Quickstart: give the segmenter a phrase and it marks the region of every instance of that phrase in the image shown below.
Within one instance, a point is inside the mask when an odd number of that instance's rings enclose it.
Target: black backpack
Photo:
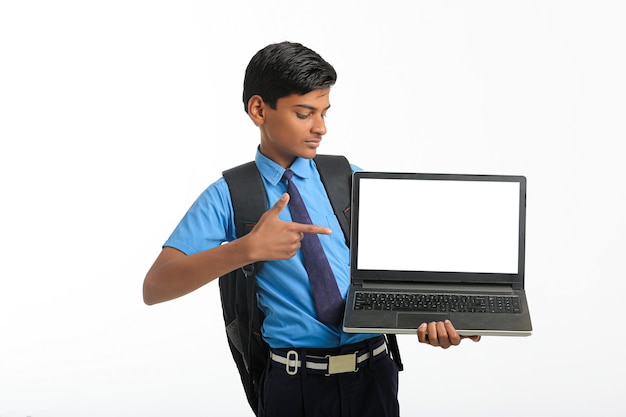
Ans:
[[[260,378],[268,360],[269,346],[262,340],[261,327],[264,317],[256,302],[256,283],[255,274],[262,268],[263,262],[257,262],[231,272],[219,278],[220,293],[228,343],[234,360],[237,366],[248,401],[256,416],[257,413]],[[237,238],[241,237],[250,232],[267,208],[266,194],[257,165],[253,161],[222,172],[229,187],[232,202]],[[340,224],[348,246],[350,241],[350,218],[352,169],[344,156],[318,155],[315,160],[321,178],[336,216]],[[393,359],[402,371],[402,366],[395,334],[386,336]]]

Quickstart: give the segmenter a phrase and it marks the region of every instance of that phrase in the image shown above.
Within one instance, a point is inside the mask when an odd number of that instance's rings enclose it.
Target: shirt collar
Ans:
[[[281,166],[264,155],[257,149],[255,161],[260,173],[270,184],[275,185],[279,183],[282,178],[285,169]],[[298,157],[289,168],[293,171],[296,176],[303,178],[311,178],[315,165],[313,160]]]

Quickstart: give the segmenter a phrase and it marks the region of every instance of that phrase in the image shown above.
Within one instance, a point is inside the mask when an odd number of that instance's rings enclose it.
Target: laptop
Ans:
[[[449,319],[461,335],[528,336],[533,331],[524,287],[525,255],[526,182],[525,176],[376,172],[360,171],[353,174],[351,219],[350,280],[343,325],[345,332],[372,333],[415,333],[421,323]]]

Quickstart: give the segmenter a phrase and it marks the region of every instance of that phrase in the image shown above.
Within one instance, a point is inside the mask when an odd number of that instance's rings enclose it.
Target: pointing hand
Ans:
[[[321,226],[291,222],[287,222],[279,219],[279,215],[285,208],[289,201],[289,196],[286,192],[269,210],[265,212],[249,235],[250,239],[254,239],[255,249],[255,258],[259,260],[276,260],[287,259],[294,256],[300,247],[300,243],[305,233],[324,234],[331,234],[333,230]]]

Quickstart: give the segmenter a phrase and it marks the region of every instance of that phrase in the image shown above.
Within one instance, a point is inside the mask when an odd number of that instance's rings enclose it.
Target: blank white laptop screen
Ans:
[[[358,246],[357,268],[370,270],[436,271],[482,273],[518,273],[518,262],[520,185],[516,182],[469,181],[449,180],[420,180],[361,178],[359,195]]]

